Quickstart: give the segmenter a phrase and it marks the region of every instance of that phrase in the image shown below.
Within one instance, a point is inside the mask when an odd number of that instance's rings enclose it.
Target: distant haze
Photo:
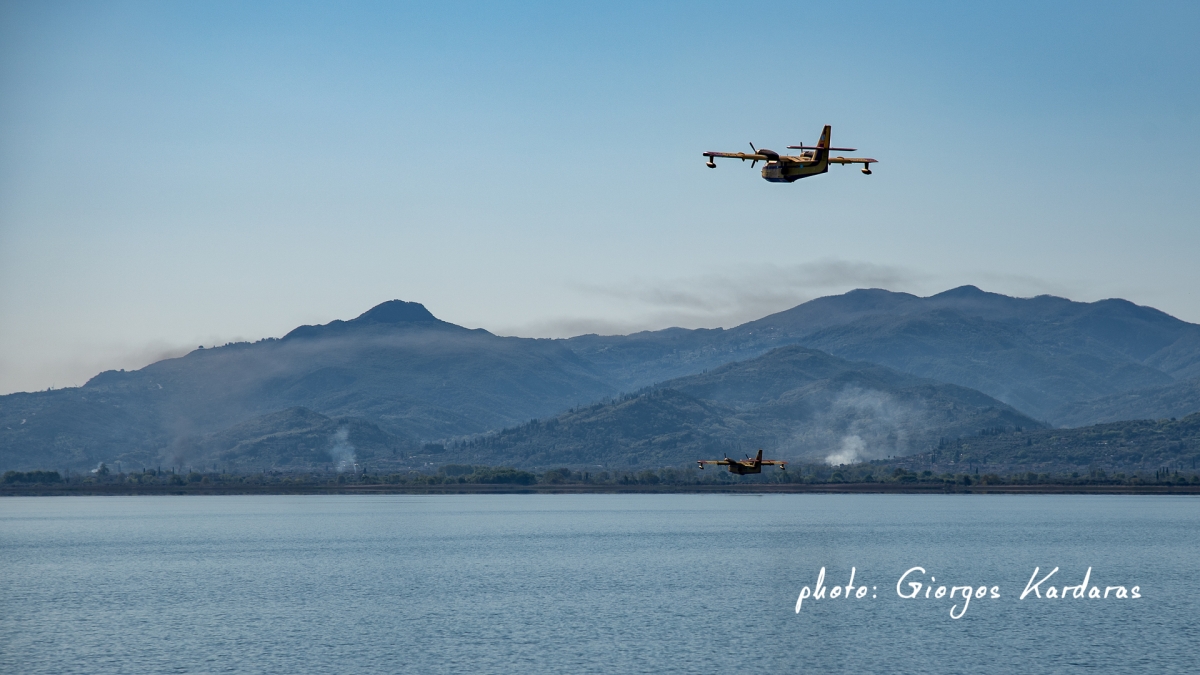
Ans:
[[[82,387],[0,396],[0,468],[89,470],[99,465],[219,467],[229,470],[344,471],[414,469],[440,463],[526,467],[681,466],[697,458],[758,447],[791,459],[806,458],[837,464],[923,453],[929,461],[948,447],[948,463],[977,444],[955,439],[995,437],[990,449],[1015,464],[1062,461],[1066,451],[1078,466],[1102,459],[1111,468],[1195,461],[1189,450],[1200,421],[1200,326],[1118,298],[1084,304],[1048,295],[1023,300],[964,285],[929,297],[869,288],[823,297],[727,330],[677,328],[619,336],[584,335],[564,340],[506,337],[441,321],[420,303],[389,300],[349,320],[296,327],[282,337],[204,348],[136,370],[101,372]],[[1057,448],[1054,436],[1011,436],[1062,425],[1080,426]],[[1155,446],[1144,455],[1127,430]],[[1087,425],[1113,421],[1118,425],[1096,429]],[[1120,420],[1158,420],[1129,426]],[[1121,450],[1096,441],[1120,441]]]

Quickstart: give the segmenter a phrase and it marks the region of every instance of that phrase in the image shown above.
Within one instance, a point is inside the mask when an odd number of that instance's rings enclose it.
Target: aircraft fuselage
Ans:
[[[770,182],[785,183],[791,183],[802,178],[826,173],[828,169],[828,159],[823,157],[819,160],[809,160],[805,158],[796,158],[784,156],[775,161],[767,161],[761,172],[762,178]]]
[[[749,464],[739,462],[731,462],[728,467],[729,472],[741,475],[750,474],[757,474],[762,472],[762,465],[756,462]]]

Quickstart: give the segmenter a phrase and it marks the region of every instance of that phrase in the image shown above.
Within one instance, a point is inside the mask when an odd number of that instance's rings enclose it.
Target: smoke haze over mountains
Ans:
[[[281,338],[202,349],[134,371],[105,371],[80,388],[0,397],[0,461],[16,467],[39,463],[90,467],[101,461],[233,464],[251,466],[352,468],[356,461],[399,464],[426,454],[505,464],[676,464],[697,453],[736,452],[759,446],[793,457],[857,461],[922,452],[943,439],[1007,429],[1033,429],[1067,420],[1076,425],[1155,413],[1191,411],[1200,374],[1200,327],[1122,300],[1080,303],[1053,297],[1013,298],[965,286],[924,298],[875,288],[828,296],[728,329],[675,329],[614,336],[587,335],[557,340],[504,337],[439,320],[418,303],[390,300],[353,319],[295,328]],[[815,284],[847,274],[892,274],[893,270],[830,266],[796,271],[796,278]],[[698,295],[650,295],[651,301],[704,308]]]

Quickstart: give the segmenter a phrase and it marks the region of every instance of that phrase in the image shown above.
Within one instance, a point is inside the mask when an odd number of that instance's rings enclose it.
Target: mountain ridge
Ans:
[[[666,381],[641,393],[564,412],[548,420],[535,420],[482,438],[467,440],[446,450],[458,461],[481,463],[512,462],[521,467],[548,468],[553,466],[623,468],[687,464],[700,457],[761,447],[781,460],[811,460],[843,453],[847,462],[927,450],[941,439],[997,430],[1038,429],[1045,425],[980,392],[901,373],[876,364],[848,361],[817,351],[794,345],[776,349],[754,359],[728,364],[709,372]]]
[[[134,371],[104,371],[79,388],[0,396],[0,463],[52,453],[78,463],[131,452],[164,453],[185,439],[204,438],[280,410],[304,408],[332,419],[364,419],[396,439],[395,446],[470,437],[556,415],[571,408],[754,359],[780,347],[799,346],[851,362],[867,362],[900,373],[965,388],[1000,401],[1035,419],[1080,425],[1121,416],[1181,416],[1198,400],[1189,379],[1200,376],[1200,327],[1118,298],[1085,304],[1053,296],[1015,298],[964,286],[926,297],[871,288],[820,298],[730,329],[668,329],[621,336],[586,335],[557,340],[505,337],[439,320],[421,303],[390,300],[349,320],[296,328],[281,337],[199,350]],[[720,408],[716,416],[748,425],[750,418]]]
[[[1200,327],[1151,308],[1116,299],[1086,304],[1048,295],[1018,299],[964,285],[926,298],[879,289],[859,289],[840,295],[822,297],[727,330],[715,329],[705,335],[681,333],[677,329],[615,337],[582,336],[568,340],[580,353],[596,361],[609,361],[622,386],[633,389],[727,361],[751,358],[781,345],[800,344],[852,360],[867,360],[907,372],[981,390],[1040,419],[1053,420],[1055,412],[1068,403],[1166,384],[1200,371]]]

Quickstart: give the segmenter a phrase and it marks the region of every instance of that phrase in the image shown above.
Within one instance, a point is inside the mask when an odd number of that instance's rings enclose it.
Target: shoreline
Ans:
[[[271,495],[384,494],[651,494],[1084,494],[1161,495],[1200,495],[1200,485],[1079,485],[1057,484],[1015,485],[968,485],[873,483],[781,483],[777,484],[716,485],[553,485],[449,484],[420,486],[379,484],[341,485],[151,485],[92,484],[55,486],[43,485],[0,486],[0,497],[33,496],[102,496]]]

